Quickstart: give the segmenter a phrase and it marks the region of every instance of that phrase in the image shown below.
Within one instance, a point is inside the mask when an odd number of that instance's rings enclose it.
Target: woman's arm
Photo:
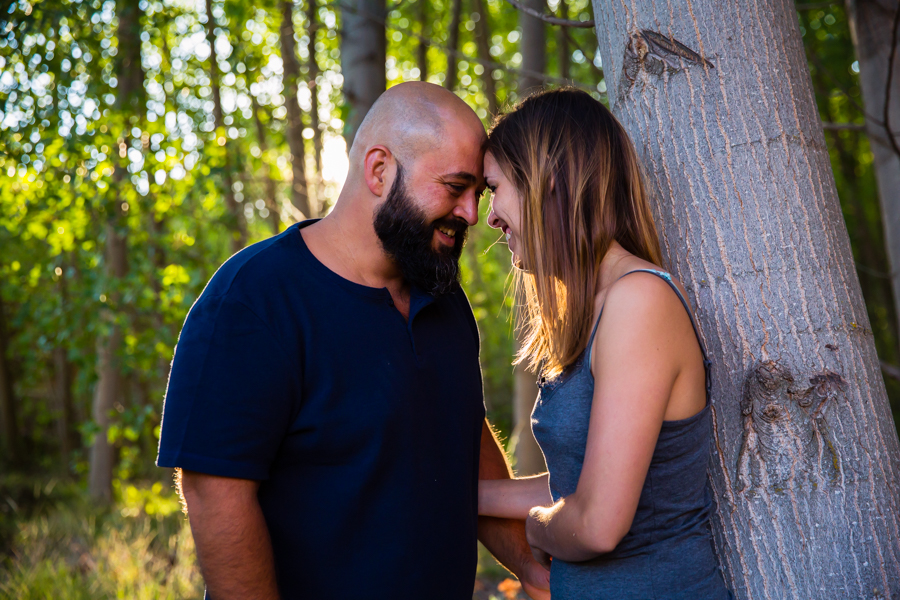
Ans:
[[[630,529],[673,387],[683,361],[685,341],[694,336],[688,317],[678,299],[663,281],[652,275],[637,274],[624,279],[610,290],[606,299],[604,313],[596,335],[591,361],[595,384],[584,463],[575,493],[548,508],[533,508],[526,523],[526,535],[537,557],[548,555],[570,562],[584,561],[613,550]]]
[[[536,506],[549,506],[553,504],[549,489],[548,481],[549,475],[545,474],[526,478],[494,480],[479,480],[478,509],[480,515],[523,520],[527,518],[530,510]]]

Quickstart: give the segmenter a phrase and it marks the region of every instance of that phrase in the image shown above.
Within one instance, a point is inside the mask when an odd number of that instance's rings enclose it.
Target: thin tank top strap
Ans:
[[[620,276],[617,280],[633,273],[642,272],[650,273],[655,275],[666,281],[678,297],[686,311],[693,329],[700,348],[704,366],[706,383],[707,403],[709,403],[712,385],[711,376],[711,362],[708,357],[706,350],[697,325],[695,321],[689,305],[678,287],[674,283],[670,274],[666,272],[652,269],[635,269]],[[589,348],[592,348],[593,339],[599,323],[599,317],[590,338]],[[590,363],[590,350],[588,355]]]

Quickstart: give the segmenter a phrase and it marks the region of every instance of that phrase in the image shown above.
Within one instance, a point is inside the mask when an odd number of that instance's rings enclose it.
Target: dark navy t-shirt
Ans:
[[[387,290],[362,286],[338,276],[313,257],[299,231],[308,221],[237,253],[218,270],[188,314],[177,347],[165,401],[157,465],[261,481],[258,496],[272,541],[280,590],[284,599],[471,598],[476,565],[477,477],[481,429],[484,416],[477,327],[463,290],[436,299],[413,288],[408,323],[396,309]]]

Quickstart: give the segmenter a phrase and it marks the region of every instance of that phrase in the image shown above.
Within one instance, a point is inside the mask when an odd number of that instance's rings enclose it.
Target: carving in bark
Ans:
[[[341,3],[342,26],[341,31],[341,65],[343,80],[342,91],[350,109],[344,132],[348,148],[351,148],[356,131],[373,103],[386,90],[386,40],[383,22],[386,14],[386,0],[348,0]]]
[[[666,266],[682,280],[693,303],[713,365],[713,441],[709,475],[717,508],[713,517],[714,543],[728,583],[739,599],[900,597],[900,449],[836,192],[793,3],[780,0],[693,1],[682,3],[642,0],[627,4],[593,1],[596,29],[612,110],[630,134],[646,168]]]
[[[838,483],[841,472],[841,462],[825,418],[827,405],[846,383],[840,375],[828,371],[810,377],[810,387],[801,391],[793,390],[794,379],[790,371],[770,359],[751,369],[745,380],[741,408],[743,418],[743,444],[740,451],[737,471],[739,492],[782,494],[787,490],[819,487]]]

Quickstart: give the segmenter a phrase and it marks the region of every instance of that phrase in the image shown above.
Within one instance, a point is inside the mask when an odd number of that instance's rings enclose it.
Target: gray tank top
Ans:
[[[646,272],[660,276],[671,286],[687,310],[703,356],[706,373],[706,406],[694,416],[681,420],[663,422],[631,529],[612,552],[582,563],[553,560],[549,587],[554,600],[581,599],[603,600],[692,599],[716,600],[732,598],[723,581],[713,549],[709,523],[711,496],[707,477],[711,432],[709,400],[711,386],[709,361],[687,303],[667,272],[644,269],[625,273]],[[602,314],[602,307],[585,352],[556,378],[542,383],[532,417],[533,432],[544,454],[548,468],[550,489],[554,502],[575,492],[583,465],[594,387],[590,357],[593,340]]]

